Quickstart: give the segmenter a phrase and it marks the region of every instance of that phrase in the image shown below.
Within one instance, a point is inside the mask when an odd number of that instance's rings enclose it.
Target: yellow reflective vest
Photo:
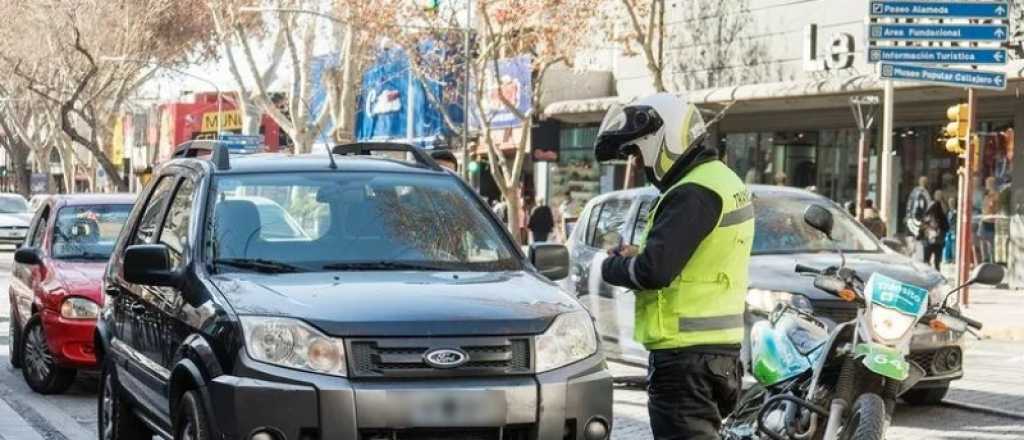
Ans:
[[[636,296],[634,338],[649,350],[676,348],[714,344],[740,344],[743,338],[745,298],[748,285],[748,268],[754,233],[754,211],[749,191],[739,177],[722,162],[715,160],[697,166],[665,193],[685,184],[697,184],[717,194],[722,199],[722,208],[717,226],[699,245],[678,275],[668,287],[658,290],[637,291]],[[642,249],[660,204],[660,199],[649,214],[646,228],[640,240]]]

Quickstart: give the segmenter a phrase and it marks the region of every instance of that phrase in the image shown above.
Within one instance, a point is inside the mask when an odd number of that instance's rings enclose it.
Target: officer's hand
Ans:
[[[637,246],[629,245],[623,245],[608,251],[609,255],[614,256],[630,257],[635,256],[639,254],[639,249]]]

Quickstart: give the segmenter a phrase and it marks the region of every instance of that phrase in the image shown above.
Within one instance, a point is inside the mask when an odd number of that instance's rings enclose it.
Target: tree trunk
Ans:
[[[517,245],[529,241],[523,239],[521,226],[522,218],[520,214],[520,210],[522,203],[520,194],[521,190],[521,183],[516,179],[512,185],[504,186],[504,192],[508,206],[508,227]]]
[[[31,171],[28,156],[27,148],[21,148],[14,147],[7,148],[9,164],[9,170],[14,180],[14,187],[16,192],[27,198],[31,196]]]

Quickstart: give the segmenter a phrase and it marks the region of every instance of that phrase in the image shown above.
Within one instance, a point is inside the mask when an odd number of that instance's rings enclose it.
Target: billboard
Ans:
[[[532,67],[530,59],[527,55],[499,60],[497,64],[497,72],[490,71],[485,79],[482,107],[484,111],[483,119],[476,110],[472,119],[475,126],[481,126],[481,120],[490,121],[489,125],[492,129],[518,127],[523,123],[508,107],[505,102],[511,103],[520,113],[526,113],[531,109],[532,79]]]

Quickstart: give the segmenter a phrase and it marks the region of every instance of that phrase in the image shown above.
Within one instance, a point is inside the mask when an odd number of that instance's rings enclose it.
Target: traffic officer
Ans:
[[[635,290],[635,339],[650,351],[648,376],[649,414],[655,439],[717,439],[722,420],[734,409],[741,389],[742,370],[739,355],[744,332],[743,318],[748,281],[748,266],[754,231],[754,214],[749,191],[738,176],[719,160],[717,150],[702,145],[707,126],[696,106],[672,94],[657,94],[608,112],[596,139],[595,154],[598,162],[637,156],[650,182],[662,193],[650,213],[639,247],[627,246],[613,249],[601,268],[605,282]]]

